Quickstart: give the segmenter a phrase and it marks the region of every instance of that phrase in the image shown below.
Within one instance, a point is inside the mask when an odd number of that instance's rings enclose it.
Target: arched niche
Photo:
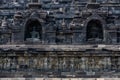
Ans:
[[[39,21],[40,20],[34,19],[29,19],[26,23],[25,27],[24,38],[25,41],[40,41],[42,38],[42,27]]]
[[[94,42],[92,43],[96,42],[94,43],[98,42],[102,42],[104,37],[103,28],[103,26],[100,20],[94,19],[92,20],[90,20],[87,25],[86,30],[86,41],[89,42]]]

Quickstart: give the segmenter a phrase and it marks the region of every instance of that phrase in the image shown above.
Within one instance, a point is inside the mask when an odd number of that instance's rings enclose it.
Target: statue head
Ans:
[[[35,31],[35,26],[34,26],[32,31]]]

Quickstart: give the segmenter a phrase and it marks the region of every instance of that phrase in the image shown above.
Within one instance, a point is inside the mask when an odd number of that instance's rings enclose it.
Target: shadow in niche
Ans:
[[[101,22],[98,20],[90,20],[92,21],[88,22],[87,26],[86,35],[86,41],[90,43],[102,43],[103,41],[103,28]]]
[[[42,27],[40,23],[37,19],[33,20],[35,19],[32,20],[31,18],[30,20],[28,20],[25,26],[25,30],[24,39],[25,41],[36,42],[40,41],[42,38]]]
[[[120,43],[120,29],[117,29],[117,43]]]

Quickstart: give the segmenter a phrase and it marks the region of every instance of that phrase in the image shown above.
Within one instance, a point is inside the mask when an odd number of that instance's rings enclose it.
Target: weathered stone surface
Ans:
[[[8,80],[8,76],[9,77],[25,77],[25,80],[54,80],[53,77],[58,77],[62,79],[54,79],[57,80],[106,80],[104,79],[94,79],[98,77],[115,78],[120,77],[119,71],[120,71],[120,31],[119,26],[120,17],[119,0],[89,0],[91,1],[85,0],[5,0],[3,1],[1,0],[0,5],[0,77],[7,77],[2,80]],[[74,78],[76,77],[81,78],[85,77],[85,79],[68,79],[70,78]],[[36,79],[33,77],[41,77],[41,79]],[[18,80],[14,78],[9,80]]]

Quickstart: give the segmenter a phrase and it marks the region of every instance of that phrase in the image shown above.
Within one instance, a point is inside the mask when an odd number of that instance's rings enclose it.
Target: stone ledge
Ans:
[[[0,49],[3,50],[7,50],[5,51],[10,50],[23,50],[34,49],[44,51],[83,51],[90,50],[101,51],[105,50],[110,51],[120,51],[120,45],[28,45],[22,44],[24,45],[0,45]]]

